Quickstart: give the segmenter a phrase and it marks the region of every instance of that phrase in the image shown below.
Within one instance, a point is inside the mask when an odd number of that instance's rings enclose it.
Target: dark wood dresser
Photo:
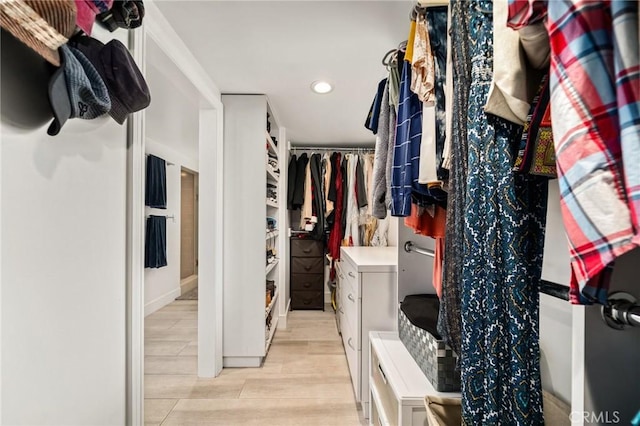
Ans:
[[[290,239],[290,266],[291,308],[294,310],[324,310],[324,245],[322,241],[294,237]]]

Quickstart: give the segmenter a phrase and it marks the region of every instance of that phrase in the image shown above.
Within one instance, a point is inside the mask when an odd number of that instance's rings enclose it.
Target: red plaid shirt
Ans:
[[[515,29],[546,19],[551,45],[551,109],[563,219],[569,242],[572,266],[571,299],[573,304],[606,303],[608,286],[609,267],[617,257],[639,245],[640,181],[640,72],[638,57],[638,3],[634,1],[555,0],[548,2],[540,0],[510,0],[508,25]]]

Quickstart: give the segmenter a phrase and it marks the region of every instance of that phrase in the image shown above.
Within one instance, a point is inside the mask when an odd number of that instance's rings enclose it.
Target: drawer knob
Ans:
[[[350,347],[354,350],[355,350],[355,348],[352,343],[352,338],[349,338],[347,342]]]
[[[308,271],[313,268],[310,266],[304,266],[304,269]]]
[[[348,275],[353,278],[357,278],[356,277],[351,271],[347,273],[349,274]]]
[[[313,251],[310,249],[303,249],[302,251],[307,254],[311,253]]]
[[[309,282],[307,282],[303,284],[303,287],[307,288],[311,287],[311,283]]]
[[[355,300],[352,294],[350,292],[347,297],[347,298],[353,302],[355,302]]]

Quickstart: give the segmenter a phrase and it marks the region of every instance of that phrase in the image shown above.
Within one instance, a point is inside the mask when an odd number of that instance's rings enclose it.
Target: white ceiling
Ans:
[[[374,135],[364,128],[364,122],[380,79],[385,77],[386,71],[380,62],[385,53],[407,37],[411,1],[208,1],[162,0],[155,3],[223,93],[265,93],[280,124],[288,129],[288,138],[295,144],[368,145],[374,144]],[[310,91],[310,83],[321,78],[334,84],[334,90],[328,95],[317,95]]]

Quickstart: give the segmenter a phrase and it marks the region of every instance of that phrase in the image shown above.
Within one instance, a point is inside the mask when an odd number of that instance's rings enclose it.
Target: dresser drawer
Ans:
[[[375,394],[375,400],[371,401],[376,405],[376,409],[381,417],[386,419],[392,424],[397,424],[399,413],[399,403],[397,398],[393,391],[384,367],[380,362],[378,355],[372,346],[370,354],[371,358],[370,363],[370,381],[369,385],[372,390],[371,394]]]
[[[320,290],[314,291],[301,290],[291,291],[291,308],[295,310],[296,309],[324,309],[324,292]]]
[[[307,274],[293,273],[291,276],[291,287],[292,291],[299,290],[317,290],[324,291],[324,274]]]
[[[361,381],[360,374],[361,370],[360,365],[361,357],[361,353],[357,348],[357,338],[355,335],[355,326],[350,322],[348,318],[344,318],[342,325],[342,338],[350,374],[355,397],[357,402],[361,402],[360,385]]]
[[[313,258],[299,257],[291,257],[291,274],[324,274],[324,258],[320,257]]]
[[[340,307],[342,308],[344,315],[349,323],[353,325],[354,329],[353,336],[356,339],[354,344],[357,350],[361,349],[359,340],[357,340],[360,315],[360,303],[356,295],[351,289],[342,287],[340,295]],[[340,287],[343,283],[342,281],[339,283]]]
[[[291,239],[291,256],[296,257],[320,257],[324,256],[324,248],[322,242],[313,240],[303,239]]]

